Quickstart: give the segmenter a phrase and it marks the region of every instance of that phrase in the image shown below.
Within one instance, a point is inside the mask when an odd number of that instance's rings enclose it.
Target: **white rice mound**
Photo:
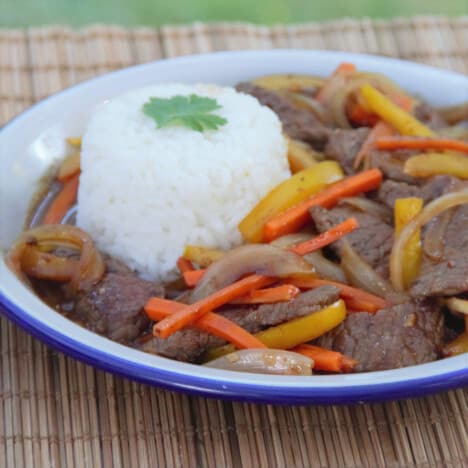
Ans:
[[[83,138],[77,220],[77,224],[91,235],[100,250],[122,261],[148,279],[157,280],[173,279],[176,274],[176,260],[183,253],[185,245],[192,244],[228,249],[242,242],[237,226],[242,219],[271,188],[290,176],[287,158],[287,146],[282,134],[281,123],[274,113],[251,96],[236,92],[233,88],[205,85],[164,84],[134,90],[100,105],[91,118]],[[229,122],[218,129],[201,133],[184,127],[174,126],[158,129],[154,120],[143,113],[142,106],[152,97],[168,98],[173,96],[192,94],[214,98],[223,107],[215,112]]]

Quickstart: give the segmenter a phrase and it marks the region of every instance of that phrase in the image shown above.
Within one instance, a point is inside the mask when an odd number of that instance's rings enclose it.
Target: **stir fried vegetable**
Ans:
[[[358,362],[338,352],[307,344],[302,344],[292,349],[293,352],[301,354],[308,357],[314,361],[314,370],[317,370],[336,373],[339,372],[350,372]]]
[[[317,195],[305,201],[274,217],[265,223],[263,230],[263,236],[265,241],[269,242],[279,237],[299,230],[310,218],[309,209],[314,206],[321,206],[327,208],[333,207],[342,198],[375,189],[379,186],[382,180],[382,174],[380,170],[376,169],[362,172],[354,176],[348,177],[340,181],[325,189]]]
[[[468,157],[460,153],[423,153],[409,158],[404,165],[404,172],[415,177],[429,177],[443,174],[450,175],[464,179],[468,179]]]
[[[322,86],[325,80],[322,78],[308,75],[290,74],[275,74],[273,75],[266,75],[252,80],[252,83],[263,88],[275,91],[281,90],[298,91]]]
[[[403,260],[404,265],[403,278],[403,285],[406,290],[418,275],[419,271],[422,254],[421,239],[421,230],[417,229],[412,235],[407,242],[404,249]],[[414,197],[412,198],[401,198],[396,200],[394,209],[395,215],[395,237],[397,238],[404,227],[420,213],[423,207],[423,199]]]
[[[82,138],[80,137],[70,137],[66,138],[67,143],[77,148],[80,148],[82,144]]]
[[[468,333],[463,333],[458,337],[447,345],[445,347],[443,351],[445,356],[452,356],[459,355],[464,353],[468,353]]]
[[[226,370],[267,374],[284,375],[299,375],[306,376],[311,375],[314,362],[310,357],[294,352],[272,349],[255,349],[249,350],[236,351],[205,363],[204,366]]]
[[[320,154],[315,151],[308,145],[302,142],[288,138],[288,157],[290,169],[293,174],[297,173],[313,166],[314,166],[323,159],[323,155]]]
[[[395,241],[393,247],[390,260],[390,273],[392,284],[397,291],[402,291],[405,289],[404,274],[404,262],[405,248],[414,233],[418,231],[428,221],[446,210],[459,205],[468,203],[468,189],[457,192],[449,193],[438,198],[430,203],[413,219],[404,227]]]
[[[77,152],[72,154],[65,159],[61,165],[57,174],[57,179],[62,183],[66,181],[73,176],[80,172],[80,154],[81,153]]]
[[[341,88],[345,85],[347,81],[353,74],[357,70],[354,64],[345,62],[340,64],[330,77],[325,82],[318,93],[317,92],[316,99],[320,102],[326,102]]]
[[[379,115],[380,118],[404,135],[417,136],[426,136],[430,137],[434,136],[434,132],[420,122],[410,114],[402,109],[372,86],[367,83],[361,87],[361,94],[365,101],[372,111]]]
[[[328,185],[342,178],[343,174],[341,167],[336,162],[326,161],[304,170],[297,173],[276,187],[265,196],[239,224],[239,230],[247,241],[252,242],[261,242],[263,238],[263,226],[269,219],[306,199],[310,196],[318,192]]]
[[[62,189],[53,201],[50,206],[43,219],[43,224],[55,224],[61,222],[67,212],[75,202],[77,197],[79,181],[79,176],[77,173],[65,182]]]
[[[262,304],[284,302],[294,299],[300,292],[299,288],[291,284],[285,284],[279,286],[252,291],[246,295],[231,302],[233,304],[240,304],[244,305],[249,304]]]
[[[312,340],[331,330],[340,324],[346,318],[346,308],[345,304],[341,299],[331,305],[313,313],[267,329],[254,335],[269,348],[284,349],[291,349],[299,345]],[[227,345],[209,350],[207,354],[207,360],[216,358],[234,351],[232,346]]]
[[[237,324],[222,316],[214,313],[209,312],[194,323],[194,326],[199,329],[213,334],[233,344],[240,349],[249,348],[265,348],[264,344]],[[159,298],[151,298],[145,306],[145,311],[149,318],[156,321],[169,317],[183,309],[185,305],[177,302]]]
[[[458,140],[442,138],[425,138],[391,137],[381,137],[375,140],[375,144],[378,149],[385,150],[417,149],[422,150],[450,150],[468,153],[468,143]]]
[[[19,277],[26,281],[22,265],[26,266],[29,273],[37,271],[39,278],[55,279],[59,281],[69,281],[72,288],[78,291],[85,290],[98,282],[103,276],[105,269],[103,260],[90,236],[79,228],[68,225],[44,225],[25,232],[19,237],[9,252],[7,258],[7,264]],[[80,256],[77,262],[77,268],[73,268],[69,262],[73,259],[61,260],[56,257],[44,256],[42,251],[38,253],[33,251],[44,248],[51,252],[61,247],[72,248],[79,252]],[[64,274],[64,268],[69,268],[72,273],[68,278],[68,273]]]
[[[204,268],[208,266],[219,259],[226,253],[220,250],[204,247],[203,246],[187,245],[185,248],[183,256],[184,258],[193,262]]]

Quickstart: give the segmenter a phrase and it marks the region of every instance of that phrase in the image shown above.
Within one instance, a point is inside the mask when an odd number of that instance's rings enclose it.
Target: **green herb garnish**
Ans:
[[[188,127],[196,131],[201,132],[208,130],[216,130],[221,126],[226,124],[228,120],[211,112],[221,108],[217,101],[213,99],[193,94],[189,96],[182,96],[178,95],[168,99],[152,97],[143,106],[143,112],[147,115],[155,120],[158,128],[175,125]]]

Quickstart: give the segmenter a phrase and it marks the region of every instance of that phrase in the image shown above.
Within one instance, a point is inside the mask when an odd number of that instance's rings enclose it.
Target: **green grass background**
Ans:
[[[197,21],[215,21],[219,20],[238,21],[247,21],[266,24],[300,22],[324,20],[342,17],[363,17],[384,18],[425,14],[468,15],[468,0],[0,0],[0,26],[13,27],[57,23],[62,23],[77,26],[85,24],[100,22],[128,25],[156,25]]]

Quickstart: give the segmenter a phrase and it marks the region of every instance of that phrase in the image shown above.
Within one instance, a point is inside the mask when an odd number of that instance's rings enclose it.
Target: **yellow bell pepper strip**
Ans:
[[[426,136],[428,137],[435,136],[434,132],[410,114],[395,104],[388,98],[375,88],[369,84],[364,84],[360,89],[361,94],[369,108],[383,120],[404,135],[413,136]]]
[[[404,172],[415,177],[429,177],[441,174],[452,175],[459,178],[468,179],[468,157],[460,153],[453,152],[447,153],[434,153],[430,152],[411,156],[405,163],[404,168]]]
[[[325,81],[323,78],[306,75],[292,74],[274,74],[260,77],[253,80],[252,83],[263,88],[274,91],[282,90],[297,91],[307,88],[313,88],[322,86]]]
[[[403,283],[405,289],[409,287],[418,274],[422,255],[421,236],[421,231],[417,230],[409,240],[405,247],[404,260]],[[422,209],[424,201],[420,198],[413,197],[409,198],[400,198],[395,201],[394,211],[395,231],[395,237],[399,235],[404,226],[416,216]]]
[[[279,325],[271,327],[254,335],[258,339],[269,348],[280,349],[289,349],[312,340],[331,330],[343,322],[346,316],[346,307],[344,301],[340,299],[329,306],[317,311],[303,317],[297,318]],[[206,354],[207,361],[235,351],[234,347],[230,345],[226,345],[209,350]]]
[[[339,180],[343,177],[343,172],[339,164],[333,161],[324,161],[314,166],[299,172],[278,185],[266,195],[240,223],[238,227],[245,239],[250,242],[261,242],[263,239],[263,227],[266,222],[278,214],[316,194],[328,185]]]
[[[188,260],[197,264],[202,268],[208,267],[212,263],[220,259],[224,254],[222,250],[205,247],[201,246],[191,245],[187,245],[184,250],[183,257]]]
[[[67,139],[66,137],[66,142],[72,146],[79,148],[82,144],[82,138],[80,137],[68,137]]]
[[[324,159],[323,155],[314,151],[311,147],[304,143],[297,140],[286,138],[288,143],[288,158],[290,169],[293,174],[313,166],[317,164],[319,161]]]

